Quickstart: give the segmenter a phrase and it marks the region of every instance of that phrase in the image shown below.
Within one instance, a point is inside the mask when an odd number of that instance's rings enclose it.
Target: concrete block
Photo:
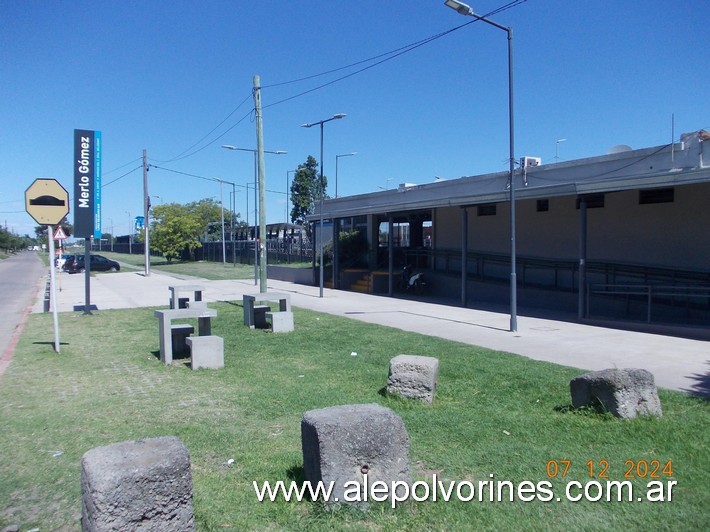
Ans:
[[[220,369],[224,367],[224,345],[222,336],[204,336],[188,337],[186,341],[191,353],[191,366],[194,371],[201,368],[216,369]]]
[[[194,331],[194,327],[189,324],[176,324],[171,326],[171,334],[173,355],[186,353],[187,349],[186,344],[186,338],[190,336]]]
[[[270,320],[272,324],[272,331],[275,333],[285,333],[294,331],[294,323],[293,312],[289,311],[282,311],[280,312],[267,312],[266,315],[267,320]]]
[[[576,377],[570,381],[570,390],[572,398],[572,405],[576,408],[595,405],[595,401],[599,401],[604,409],[610,412],[617,417],[629,419],[642,415],[662,416],[662,408],[658,396],[653,374],[644,369],[630,368],[626,369],[607,369],[589,373]]]
[[[417,399],[432,404],[435,393],[438,376],[439,362],[437,358],[402,354],[390,360],[387,388],[387,393],[391,395],[398,395],[403,397]]]
[[[334,482],[331,498],[325,506],[332,509],[342,503],[366,509],[365,484],[371,486],[374,481],[384,481],[391,487],[395,481],[411,484],[411,476],[408,463],[409,437],[401,417],[390,409],[374,404],[337,406],[309,411],[302,416],[301,428],[305,478],[312,483],[321,481],[325,483]],[[347,482],[358,482],[360,487],[360,501],[345,501],[346,490],[352,499],[354,485]],[[405,487],[400,485],[397,496],[403,496]]]
[[[84,454],[81,464],[82,516],[82,530],[87,531],[127,530],[138,531],[195,531],[192,501],[192,486],[189,453],[184,444],[176,437],[159,437],[142,440],[124,442],[93,449]]]

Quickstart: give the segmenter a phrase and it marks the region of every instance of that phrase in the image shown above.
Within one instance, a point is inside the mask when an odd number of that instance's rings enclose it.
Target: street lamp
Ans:
[[[561,138],[563,139],[558,139],[556,142],[556,151],[555,160],[558,161],[559,159],[558,152],[559,144],[567,140],[566,138]]]
[[[349,152],[351,153],[336,155],[336,171],[335,192],[335,196],[337,199],[338,195],[338,161],[340,157],[353,156],[357,154],[357,152]]]
[[[258,179],[258,150],[256,149],[242,148],[231,145],[222,145],[221,147],[225,149],[232,150],[252,152],[254,155],[254,181],[255,223],[255,236],[256,234],[256,229],[259,225],[257,217],[258,213],[257,183]],[[254,255],[254,284],[257,285],[259,276],[258,267],[258,239],[255,238]],[[263,150],[263,153],[275,154],[279,155],[289,153],[286,151],[279,150],[275,151]],[[262,269],[266,267],[266,265],[261,265]],[[247,213],[247,225],[248,223],[248,211]],[[260,236],[264,239],[264,234]]]
[[[340,113],[334,115],[330,118],[316,122],[302,124],[302,127],[309,128],[316,125],[320,125],[320,220],[319,257],[320,264],[319,287],[320,288],[319,297],[323,298],[324,274],[323,247],[323,210],[324,188],[324,183],[323,179],[324,175],[323,142],[323,137],[324,123],[337,119],[342,119],[347,115]]]
[[[510,283],[510,332],[517,332],[517,296],[516,261],[515,195],[514,176],[515,157],[514,152],[514,119],[513,76],[513,33],[512,28],[506,27],[484,17],[478,15],[466,4],[457,0],[447,0],[443,3],[463,15],[472,17],[504,31],[507,33],[508,47],[508,81],[509,103],[509,180],[510,202],[511,264]]]

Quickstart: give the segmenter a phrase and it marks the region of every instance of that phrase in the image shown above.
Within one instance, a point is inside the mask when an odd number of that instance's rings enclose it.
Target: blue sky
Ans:
[[[54,177],[73,192],[73,129],[100,130],[103,138],[103,230],[126,235],[130,217],[142,214],[142,172],[138,168],[144,147],[152,165],[148,181],[153,203],[193,201],[220,195],[219,183],[162,169],[237,182],[237,211],[244,217],[246,209],[245,187],[254,177],[252,153],[221,150],[222,143],[255,149],[256,133],[251,114],[253,75],[261,77],[265,149],[289,151],[287,155],[266,155],[267,222],[285,220],[287,173],[311,155],[319,159],[319,130],[299,127],[344,112],[348,117],[325,125],[325,173],[334,196],[336,155],[354,152],[358,155],[339,159],[338,195],[366,193],[408,182],[417,183],[506,170],[508,151],[506,32],[478,21],[376,66],[371,62],[305,81],[273,86],[358,63],[473,21],[444,6],[442,0],[276,1],[102,1],[0,0],[0,223],[21,234],[33,234],[34,221],[24,212],[24,191],[37,177]],[[539,156],[546,162],[565,160],[601,155],[618,143],[640,148],[671,142],[671,116],[675,116],[675,136],[710,126],[707,90],[710,85],[710,70],[706,42],[710,2],[683,0],[611,1],[529,0],[493,15],[494,21],[514,29],[514,53],[516,156]],[[481,16],[508,5],[508,0],[484,0],[470,4]],[[371,68],[301,96],[291,98],[367,66]],[[252,191],[249,202],[250,220],[254,220]],[[225,205],[229,202],[230,185],[224,189]]]

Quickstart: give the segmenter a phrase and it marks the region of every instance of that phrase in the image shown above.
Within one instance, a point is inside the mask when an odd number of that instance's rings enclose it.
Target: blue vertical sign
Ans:
[[[102,235],[101,212],[101,199],[102,195],[101,188],[101,180],[102,174],[101,170],[102,148],[102,139],[100,131],[94,131],[94,138],[95,151],[94,156],[94,239],[100,239]]]
[[[74,232],[74,236],[87,239],[93,236],[100,239],[101,233],[101,132],[86,130],[74,130]]]

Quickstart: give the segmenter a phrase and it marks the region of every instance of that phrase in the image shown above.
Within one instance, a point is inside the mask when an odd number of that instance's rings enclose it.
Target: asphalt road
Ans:
[[[40,283],[45,273],[45,267],[37,252],[26,251],[0,261],[0,292],[3,302],[0,306],[0,376],[5,365],[9,362],[10,351],[8,348],[15,343],[19,334],[18,328],[24,321],[26,315],[31,309],[36,297]]]

